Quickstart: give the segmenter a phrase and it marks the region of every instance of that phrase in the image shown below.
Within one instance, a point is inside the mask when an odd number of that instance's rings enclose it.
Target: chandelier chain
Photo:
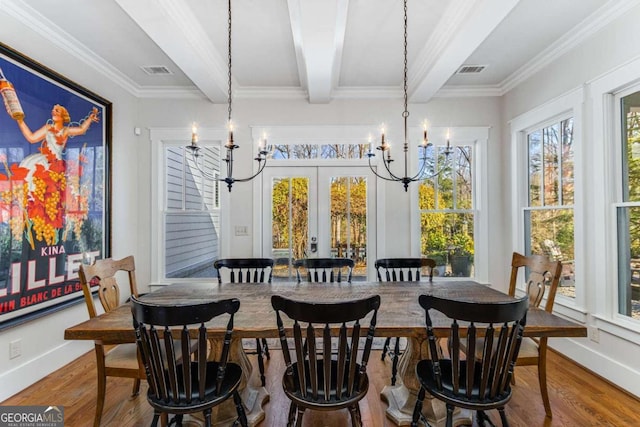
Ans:
[[[404,112],[408,117],[408,97],[407,93],[408,89],[408,82],[407,84],[408,76],[408,68],[407,49],[408,43],[407,38],[408,40],[407,33],[407,0],[404,0],[404,72],[403,76],[404,80],[403,82],[404,100]]]
[[[403,115],[404,121],[404,142],[405,146],[404,149],[406,153],[407,147],[407,120],[409,115],[408,106],[408,94],[407,96],[408,88],[408,69],[407,48],[408,44],[407,27],[408,14],[407,13],[407,0],[404,0],[404,58],[403,81],[404,107]]]
[[[228,120],[230,124],[232,116],[232,58],[231,43],[232,21],[231,4],[231,0],[228,0]]]

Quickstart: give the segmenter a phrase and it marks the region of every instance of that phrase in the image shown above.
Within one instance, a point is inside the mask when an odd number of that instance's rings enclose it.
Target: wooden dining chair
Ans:
[[[271,297],[272,306],[276,313],[276,321],[286,367],[283,377],[283,387],[285,394],[291,401],[287,425],[300,427],[305,410],[331,411],[347,408],[351,415],[352,426],[357,427],[363,426],[358,402],[366,395],[369,385],[367,366],[374,336],[378,310],[380,305],[380,297],[376,295],[364,299],[331,303],[318,303],[297,301],[277,295]],[[285,318],[288,326],[293,320],[293,352],[289,347],[285,326]],[[371,318],[368,326],[361,326],[360,322],[371,313]],[[364,336],[364,347],[361,351],[361,335]],[[338,352],[334,357],[332,350],[333,346]]]
[[[526,296],[520,299],[501,303],[479,303],[441,298],[431,295],[420,295],[419,304],[425,311],[425,318],[429,358],[419,361],[416,367],[416,374],[420,387],[413,414],[411,426],[416,427],[422,418],[422,404],[426,392],[445,403],[447,411],[446,426],[453,427],[453,411],[456,406],[477,411],[477,425],[484,425],[484,421],[488,419],[484,411],[498,409],[503,426],[509,426],[503,409],[511,398],[511,380],[523,337],[529,300]],[[448,356],[443,355],[433,330],[434,323],[440,323],[443,319],[433,320],[443,315],[450,319],[450,328],[448,337],[449,349]],[[463,337],[470,352],[483,355],[479,358],[461,358],[460,344]],[[478,342],[477,337],[487,337]]]
[[[546,295],[545,311],[552,313],[558,287],[561,279],[563,266],[561,261],[551,261],[547,257],[540,255],[525,256],[515,252],[512,257],[509,295],[515,296],[517,283],[518,271],[524,269],[527,286],[527,292],[530,302],[530,306],[539,307]],[[528,337],[523,339],[521,350],[517,362],[517,366],[525,366],[536,365],[538,369],[539,384],[546,415],[551,419],[552,413],[548,393],[546,375],[546,358],[548,338],[544,337],[534,339]]]
[[[136,333],[136,340],[144,365],[149,386],[147,400],[155,411],[151,426],[156,427],[161,415],[173,414],[177,426],[181,426],[183,415],[200,412],[204,414],[205,426],[210,427],[212,408],[232,397],[237,411],[237,422],[242,426],[248,426],[247,418],[238,389],[242,378],[242,369],[240,365],[228,361],[235,316],[240,306],[240,301],[236,299],[215,300],[185,305],[162,305],[143,302],[132,296],[132,311]],[[208,338],[205,323],[217,317],[228,315],[222,349],[218,360],[210,360],[212,356],[207,354]],[[196,357],[184,359],[180,356],[188,352],[193,340],[197,347]],[[179,335],[178,341],[174,335]]]
[[[117,279],[127,277],[130,294],[134,296],[139,296],[135,276],[135,265],[133,256],[129,256],[120,260],[108,259],[96,260],[93,265],[80,265],[78,273],[90,319],[98,315],[90,285],[97,283],[97,294],[104,312],[109,312],[117,307],[122,303],[120,295],[121,291],[121,286]],[[94,420],[94,427],[99,427],[105,402],[107,377],[118,377],[133,378],[132,397],[139,393],[141,379],[147,379],[134,343],[113,345],[108,345],[100,340],[95,340],[94,344],[97,366],[97,393],[96,412]]]
[[[230,258],[226,259],[219,259],[214,262],[214,267],[217,272],[219,285],[223,283],[223,276],[227,279],[229,283],[252,283],[259,284],[272,282],[272,277],[275,260],[270,258]],[[244,350],[248,354],[256,354],[262,387],[266,385],[264,358],[270,361],[270,356],[268,344],[266,338],[256,338],[255,343],[256,347],[256,351]]]
[[[550,313],[552,312],[556,294],[562,274],[562,261],[551,261],[546,256],[540,255],[523,256],[515,251],[512,256],[510,282],[508,293],[511,296],[515,296],[518,280],[518,271],[523,271],[526,282],[526,291],[531,307],[539,307],[546,295],[546,302],[543,309]],[[548,393],[546,375],[546,369],[547,337],[534,338],[524,337],[517,362],[517,366],[529,366],[536,365],[538,369],[538,376],[541,395],[546,415],[551,419],[552,413]],[[476,358],[480,357],[479,349],[476,353]],[[515,384],[515,374],[511,382]],[[467,351],[463,344],[462,351]]]
[[[420,281],[422,276],[423,268],[427,268],[428,275],[428,279],[431,283],[433,279],[433,272],[436,266],[435,260],[428,258],[385,258],[376,260],[374,264],[379,282],[414,281]],[[381,358],[383,361],[388,354],[392,362],[392,370],[391,385],[394,386],[396,382],[398,362],[401,354],[400,343],[400,337],[394,337],[395,343],[392,351],[391,349],[391,337],[387,337],[384,343]]]
[[[296,270],[296,274],[298,283],[302,283],[302,277],[305,277],[307,282],[316,283],[339,283],[343,281],[351,283],[352,277],[352,273],[355,263],[353,259],[347,258],[307,258],[294,261],[293,265]]]

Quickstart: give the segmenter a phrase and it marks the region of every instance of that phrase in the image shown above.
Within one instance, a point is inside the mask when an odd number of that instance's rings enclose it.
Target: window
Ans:
[[[474,236],[474,202],[473,171],[472,167],[474,151],[471,145],[455,146],[449,156],[445,156],[445,146],[429,146],[424,160],[426,164],[424,174],[427,178],[422,181],[419,187],[418,204],[420,212],[421,236],[420,246],[421,254],[436,260],[438,274],[446,276],[474,277],[473,265],[475,249]]]
[[[286,159],[320,159],[324,160],[341,159],[362,159],[367,158],[366,154],[368,145],[364,144],[353,144],[350,143],[346,144],[278,144],[273,147],[273,151],[272,158],[277,160]]]
[[[621,118],[621,181],[621,199],[616,205],[618,253],[618,313],[640,320],[640,92],[635,92],[620,98]]]
[[[189,153],[181,146],[165,145],[164,150],[164,180],[165,184],[164,205],[164,278],[214,277],[215,272],[212,266],[219,253],[220,219],[220,182],[202,177]],[[219,146],[202,146],[198,161],[202,162],[204,170],[213,170],[216,177],[219,173],[220,151]]]
[[[548,125],[527,132],[527,154],[528,191],[527,204],[523,210],[524,218],[524,241],[526,254],[544,254],[553,260],[562,261],[563,267],[559,293],[571,297],[575,297],[574,261],[574,153],[573,118],[569,117],[555,121]]]

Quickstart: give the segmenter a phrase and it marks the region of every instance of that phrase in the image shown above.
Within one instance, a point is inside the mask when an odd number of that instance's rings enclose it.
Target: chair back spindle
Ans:
[[[272,297],[272,305],[276,313],[276,320],[286,368],[283,380],[285,393],[292,401],[292,408],[298,408],[299,414],[306,408],[318,410],[330,410],[348,407],[354,417],[359,418],[358,402],[366,394],[368,387],[368,379],[366,369],[371,351],[380,299],[377,295],[365,299],[335,303],[313,303],[296,301],[277,295]],[[362,329],[361,322],[367,315],[371,315],[364,341],[364,348],[360,350]],[[285,324],[289,325],[292,320],[293,350],[288,339]]]
[[[352,277],[352,273],[355,263],[353,259],[347,258],[308,258],[293,261],[293,265],[296,270],[296,275],[298,283],[302,283],[302,278],[305,277],[307,282],[314,283],[339,283],[344,281],[351,283]]]
[[[424,267],[428,267],[428,272],[427,276],[430,282],[433,278],[433,273],[435,266],[435,260],[428,258],[383,258],[376,260],[375,264],[378,280],[382,282],[397,281],[420,281],[422,276]]]
[[[418,363],[416,371],[421,387],[412,422],[416,423],[422,408],[422,401],[426,391],[446,403],[448,419],[451,415],[454,406],[481,411],[498,408],[504,423],[504,406],[511,398],[510,382],[514,370],[524,331],[529,300],[526,296],[520,299],[503,303],[476,303],[439,298],[432,295],[420,295],[419,305],[424,309],[430,359],[423,360]],[[438,345],[433,326],[434,311],[451,319],[448,341],[448,355],[444,355]],[[476,354],[475,358],[461,359],[461,344],[465,345],[469,354]]]
[[[268,258],[227,258],[214,261],[214,267],[217,271],[218,281],[219,284],[223,283],[223,275],[226,273],[229,277],[229,282],[234,283],[271,283],[275,260]]]
[[[235,315],[241,305],[238,299],[231,299],[184,305],[162,305],[147,303],[132,296],[132,311],[136,333],[136,339],[143,361],[149,385],[148,400],[154,410],[154,420],[162,413],[180,414],[203,411],[206,418],[210,418],[211,408],[233,395],[241,425],[246,425],[246,418],[237,389],[240,383],[242,371],[239,366],[228,361]],[[207,351],[208,338],[205,323],[221,315],[228,315],[221,353],[217,360],[210,360]],[[193,340],[197,341],[197,351],[194,358],[185,358],[181,355],[189,355],[193,344]]]

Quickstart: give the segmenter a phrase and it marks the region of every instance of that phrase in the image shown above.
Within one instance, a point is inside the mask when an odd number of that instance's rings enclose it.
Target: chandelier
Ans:
[[[379,174],[373,166],[370,160],[376,155],[371,149],[371,145],[369,145],[369,151],[367,155],[369,159],[369,166],[373,173],[378,177],[385,180],[399,182],[403,183],[405,191],[408,191],[408,185],[412,182],[434,177],[440,174],[444,169],[444,167],[429,176],[424,174],[427,163],[427,149],[431,144],[428,140],[426,125],[424,126],[422,142],[420,146],[420,156],[421,166],[418,172],[412,176],[408,176],[408,152],[409,148],[407,132],[407,121],[409,116],[408,105],[408,97],[407,92],[408,88],[407,77],[408,73],[407,60],[407,0],[404,0],[404,58],[403,81],[404,107],[402,115],[404,123],[404,142],[403,146],[404,162],[404,176],[398,176],[392,172],[390,166],[393,161],[391,157],[390,145],[385,139],[385,131],[382,127],[380,144],[376,149],[381,151],[382,160],[388,176]],[[447,159],[452,152],[452,148],[449,142],[449,135],[447,131],[447,144],[443,153],[445,156],[445,164]]]
[[[197,144],[198,140],[197,128],[194,122],[192,129],[192,133],[191,144],[185,147],[193,157],[196,167],[201,174],[208,179],[225,182],[230,193],[234,182],[246,182],[251,180],[258,176],[264,169],[266,165],[267,156],[268,152],[266,142],[266,135],[258,145],[258,152],[254,160],[258,162],[257,172],[249,177],[241,178],[237,178],[233,177],[233,151],[240,147],[234,143],[232,115],[232,54],[231,45],[232,23],[231,0],[228,0],[228,138],[224,147],[226,150],[226,157],[223,159],[226,163],[226,177],[222,178],[204,169],[199,159],[198,161],[200,148]]]

